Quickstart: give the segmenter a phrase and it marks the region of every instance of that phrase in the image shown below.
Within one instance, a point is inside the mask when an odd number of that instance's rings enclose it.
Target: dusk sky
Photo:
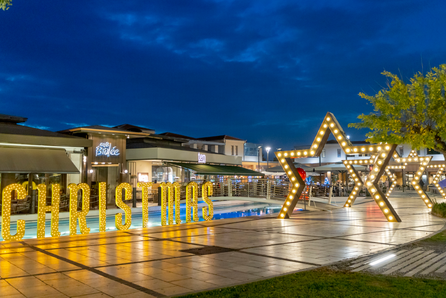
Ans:
[[[326,112],[333,112],[352,140],[363,140],[365,132],[347,128],[347,124],[354,122],[359,114],[372,112],[372,106],[358,96],[359,91],[373,95],[386,85],[386,78],[380,74],[384,69],[407,77],[446,62],[446,1],[369,0],[305,1],[185,0],[69,1],[53,0],[37,1],[13,0],[13,6],[7,11],[0,10],[0,113],[28,117],[27,125],[55,131],[83,125],[117,125],[126,123],[152,128],[158,133],[169,131],[194,137],[201,137],[224,134],[286,150],[294,145],[310,144]]]

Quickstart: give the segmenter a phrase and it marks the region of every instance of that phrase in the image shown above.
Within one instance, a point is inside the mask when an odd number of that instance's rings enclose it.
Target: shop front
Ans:
[[[92,143],[92,145],[88,150],[86,161],[85,179],[91,187],[91,203],[93,207],[98,204],[99,196],[99,189],[98,187],[100,182],[106,182],[107,206],[115,208],[115,188],[120,184],[124,182],[129,182],[129,174],[126,161],[126,143],[127,139],[135,137],[141,137],[149,134],[146,133],[134,132],[117,128],[112,128],[100,126],[90,126],[86,127],[73,128],[64,132],[79,136],[89,139]]]
[[[262,176],[264,174],[241,167],[242,161],[242,157],[201,151],[188,148],[182,148],[153,147],[149,148],[127,148],[127,159],[131,176],[132,184],[136,185],[137,182],[152,182],[156,183],[167,182],[188,182],[196,180],[204,180],[214,182],[223,181],[224,177],[245,176]]]
[[[61,194],[60,203],[62,212],[68,210],[67,186],[71,183],[79,183],[83,182],[82,172],[84,168],[83,163],[85,153],[92,144],[90,140],[69,136],[54,132],[18,125],[25,122],[27,118],[4,115],[0,115],[0,176],[1,190],[11,184],[17,183],[24,186],[27,190],[26,199],[18,201],[13,193],[11,208],[11,214],[32,214],[37,212],[37,185],[44,184],[50,196],[52,185],[58,184]]]

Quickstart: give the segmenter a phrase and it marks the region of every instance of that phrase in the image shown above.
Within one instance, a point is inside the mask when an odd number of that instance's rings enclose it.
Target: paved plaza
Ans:
[[[326,211],[296,212],[290,220],[280,220],[272,216],[238,218],[143,229],[135,229],[124,232],[109,232],[39,240],[35,239],[18,242],[0,242],[0,296],[9,298],[28,297],[159,297],[177,295],[240,284],[317,267],[344,260],[372,255],[381,251],[397,249],[400,245],[426,237],[444,228],[445,220],[430,215],[421,199],[413,192],[395,192],[389,199],[402,219],[402,223],[388,223],[372,199],[358,199],[352,209],[339,208]]]

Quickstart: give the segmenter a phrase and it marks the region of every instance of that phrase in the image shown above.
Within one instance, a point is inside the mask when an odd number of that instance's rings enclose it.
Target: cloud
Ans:
[[[372,109],[357,94],[361,92],[373,94],[386,82],[380,74],[384,69],[409,77],[417,71],[445,62],[446,41],[438,37],[446,24],[443,14],[446,4],[438,0],[426,2],[394,0],[382,1],[360,0],[321,1],[261,0],[224,1],[196,0],[149,1],[133,0],[124,3],[101,0],[92,0],[80,10],[76,1],[51,1],[45,6],[33,1],[17,2],[0,20],[3,30],[0,52],[0,107],[4,113],[27,116],[39,125],[57,130],[69,127],[85,126],[89,123],[136,123],[162,131],[171,131],[191,135],[207,135],[228,134],[255,142],[277,142],[281,148],[292,147],[297,141],[311,139],[312,128],[320,125],[320,120],[328,110],[333,112],[345,128],[348,123],[356,121],[356,116]],[[363,137],[364,132],[358,132],[358,138]]]
[[[72,123],[62,122],[62,124],[63,124],[70,127],[81,127],[90,126],[89,124],[85,123]]]
[[[47,130],[51,127],[46,126],[34,125],[33,125],[21,123],[18,124],[20,125],[30,127],[43,130]]]

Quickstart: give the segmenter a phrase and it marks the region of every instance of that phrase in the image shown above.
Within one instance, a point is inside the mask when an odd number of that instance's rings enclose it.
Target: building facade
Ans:
[[[61,202],[62,210],[68,208],[67,186],[72,183],[78,183],[85,182],[83,175],[85,171],[85,159],[87,152],[92,145],[92,140],[70,136],[64,134],[28,127],[23,125],[28,118],[6,115],[0,115],[0,176],[1,190],[12,183],[18,183],[26,187],[28,194],[25,200],[12,203],[12,213],[35,213],[37,206],[37,194],[36,185],[45,183],[47,194],[51,193],[53,183],[57,184],[61,192]]]

